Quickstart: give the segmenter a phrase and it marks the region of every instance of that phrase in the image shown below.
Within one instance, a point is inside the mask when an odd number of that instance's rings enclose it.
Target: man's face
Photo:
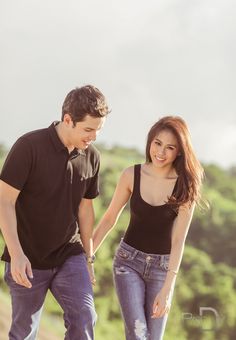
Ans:
[[[67,139],[68,147],[75,147],[83,150],[87,148],[92,142],[96,140],[97,136],[104,124],[106,118],[104,117],[100,117],[98,118],[87,115],[83,121],[77,122],[75,126],[74,126],[70,116],[68,115],[70,117],[70,121],[67,125]]]

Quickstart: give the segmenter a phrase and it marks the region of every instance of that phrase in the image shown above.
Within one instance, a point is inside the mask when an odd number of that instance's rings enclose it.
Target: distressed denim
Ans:
[[[29,289],[15,283],[10,272],[10,264],[6,262],[5,275],[5,280],[9,286],[12,300],[12,322],[9,334],[9,340],[32,340],[36,339],[40,318],[46,294],[49,288],[62,308],[64,313],[64,321],[66,329],[65,340],[90,340],[94,339],[94,334],[93,330],[96,320],[96,316],[93,298],[93,292],[87,268],[86,258],[84,254],[80,254],[67,259],[63,265],[49,270],[33,270],[32,288]]]
[[[113,265],[113,270],[114,280],[118,298],[121,306],[121,310],[125,325],[126,340],[162,340],[167,320],[167,315],[161,318],[152,319],[151,317],[154,300],[157,294],[163,286],[167,272],[169,260],[169,254],[165,255],[149,254],[137,250],[127,244],[122,240],[116,252]],[[172,299],[173,290],[170,294]]]

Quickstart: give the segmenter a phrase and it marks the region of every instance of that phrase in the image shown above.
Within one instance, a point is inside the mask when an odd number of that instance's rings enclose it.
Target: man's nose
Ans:
[[[97,132],[95,131],[96,132],[92,132],[90,136],[90,139],[94,141],[96,140],[97,136]]]

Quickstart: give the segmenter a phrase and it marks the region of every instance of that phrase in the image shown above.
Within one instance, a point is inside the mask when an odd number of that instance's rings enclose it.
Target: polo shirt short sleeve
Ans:
[[[25,184],[29,176],[31,170],[32,162],[32,154],[30,145],[25,138],[21,137],[16,142],[13,146],[7,157],[1,172],[0,179],[15,188],[21,191]]]
[[[84,195],[84,198],[88,199],[92,199],[96,198],[99,194],[99,174],[100,164],[99,157],[100,159],[98,152],[96,156],[96,161],[94,165],[94,171],[95,171],[94,175],[90,178],[90,182],[86,191]]]

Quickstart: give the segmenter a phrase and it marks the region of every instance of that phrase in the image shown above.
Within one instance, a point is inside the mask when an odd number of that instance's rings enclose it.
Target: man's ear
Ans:
[[[66,125],[69,125],[71,121],[72,121],[71,116],[69,113],[65,113],[67,114],[64,114],[63,121]]]

